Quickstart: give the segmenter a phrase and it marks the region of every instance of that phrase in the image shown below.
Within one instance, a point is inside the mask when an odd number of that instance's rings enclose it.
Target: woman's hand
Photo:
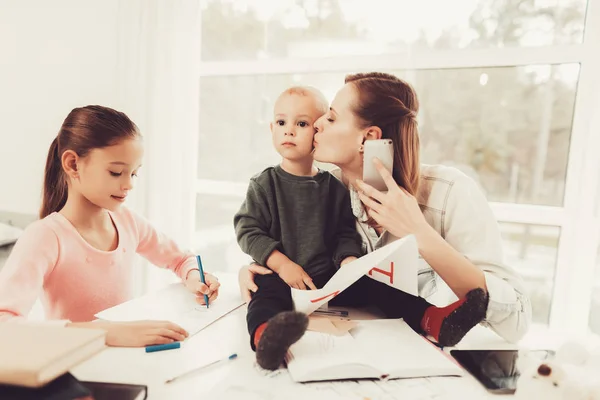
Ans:
[[[204,273],[206,284],[202,283],[200,279],[199,271],[195,269],[189,271],[186,277],[185,283],[186,289],[196,295],[196,302],[202,305],[205,305],[204,294],[208,295],[209,299],[209,304],[217,299],[220,285],[216,277],[208,273]]]
[[[380,160],[376,158],[373,162],[384,181],[388,189],[388,193],[383,193],[360,180],[357,181],[360,199],[367,208],[368,215],[380,226],[395,236],[401,238],[410,234],[414,234],[418,240],[420,236],[430,233],[431,229],[421,211],[416,198],[407,192],[397,184],[390,172],[384,167]]]
[[[108,346],[125,347],[143,347],[151,345],[164,344],[185,340],[189,334],[181,327],[173,323],[166,321],[146,321],[124,322],[115,322],[96,320],[97,321],[78,323],[67,323],[68,327],[77,327],[95,329],[104,329],[107,333],[105,341]]]
[[[261,266],[257,264],[251,264],[251,265],[242,267],[238,274],[238,281],[240,290],[240,294],[243,300],[247,303],[249,303],[251,299],[251,292],[253,293],[258,290],[258,288],[254,281],[255,274],[265,275],[274,273],[273,271],[265,267]]]

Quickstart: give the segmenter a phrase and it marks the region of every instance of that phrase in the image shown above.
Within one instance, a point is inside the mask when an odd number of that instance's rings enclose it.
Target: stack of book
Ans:
[[[96,399],[135,400],[146,398],[147,388],[143,385],[116,384],[103,382],[81,382],[67,371],[104,349],[106,332],[102,330],[60,327],[33,323],[0,323],[0,398],[15,400],[35,399],[46,400]]]

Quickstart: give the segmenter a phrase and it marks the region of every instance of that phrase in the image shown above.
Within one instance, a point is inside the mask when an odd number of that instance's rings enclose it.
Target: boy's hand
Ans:
[[[195,269],[189,271],[186,277],[185,284],[187,290],[195,294],[197,303],[205,306],[204,294],[208,295],[209,299],[209,304],[213,302],[217,298],[220,285],[216,277],[208,273],[204,273],[206,284],[203,284],[200,279],[199,271]]]
[[[305,272],[303,268],[297,264],[292,262],[290,262],[281,266],[278,274],[290,287],[303,290],[310,289],[315,290],[317,289],[309,275]]]
[[[357,257],[353,256],[348,256],[350,257],[346,257],[340,264],[340,267],[343,267],[344,265],[349,263],[355,260],[357,260]]]

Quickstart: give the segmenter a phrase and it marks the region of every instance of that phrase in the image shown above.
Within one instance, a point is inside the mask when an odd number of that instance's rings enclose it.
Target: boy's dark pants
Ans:
[[[381,310],[387,318],[403,318],[410,327],[417,332],[422,334],[421,321],[426,309],[432,305],[423,298],[414,296],[364,276],[357,281],[330,301],[329,305],[336,306],[357,307],[374,306]],[[247,318],[248,329],[251,339],[251,345],[254,350],[255,348],[252,338],[255,331],[259,326],[280,312],[294,310],[291,294],[291,289],[276,273],[265,275],[255,275],[255,282],[258,287],[257,292],[252,294],[252,299],[248,305]],[[335,272],[331,273],[313,277],[313,282],[317,288],[322,288]]]

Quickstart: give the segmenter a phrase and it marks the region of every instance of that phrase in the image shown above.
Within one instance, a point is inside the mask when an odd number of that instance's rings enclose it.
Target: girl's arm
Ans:
[[[137,253],[141,255],[153,264],[159,267],[170,269],[184,281],[185,281],[189,272],[193,270],[197,270],[197,266],[194,255],[181,249],[175,242],[166,235],[153,227],[146,219],[130,210],[126,210],[130,214],[134,224],[138,239]]]
[[[37,221],[27,227],[15,245],[4,266],[0,271],[0,321],[24,319],[29,313],[36,300],[42,292],[45,279],[57,263],[59,255],[59,248],[58,239],[53,230],[42,221]],[[65,321],[56,321],[55,323],[65,323]]]
[[[460,297],[473,288],[482,287],[489,293],[489,304],[486,319],[483,324],[490,327],[507,340],[516,341],[526,333],[531,322],[531,307],[522,279],[516,271],[505,264],[501,237],[498,224],[484,195],[475,182],[465,175],[459,175],[450,190],[443,225],[442,237],[432,229],[418,238],[420,252],[423,257],[445,282],[456,295]]]

